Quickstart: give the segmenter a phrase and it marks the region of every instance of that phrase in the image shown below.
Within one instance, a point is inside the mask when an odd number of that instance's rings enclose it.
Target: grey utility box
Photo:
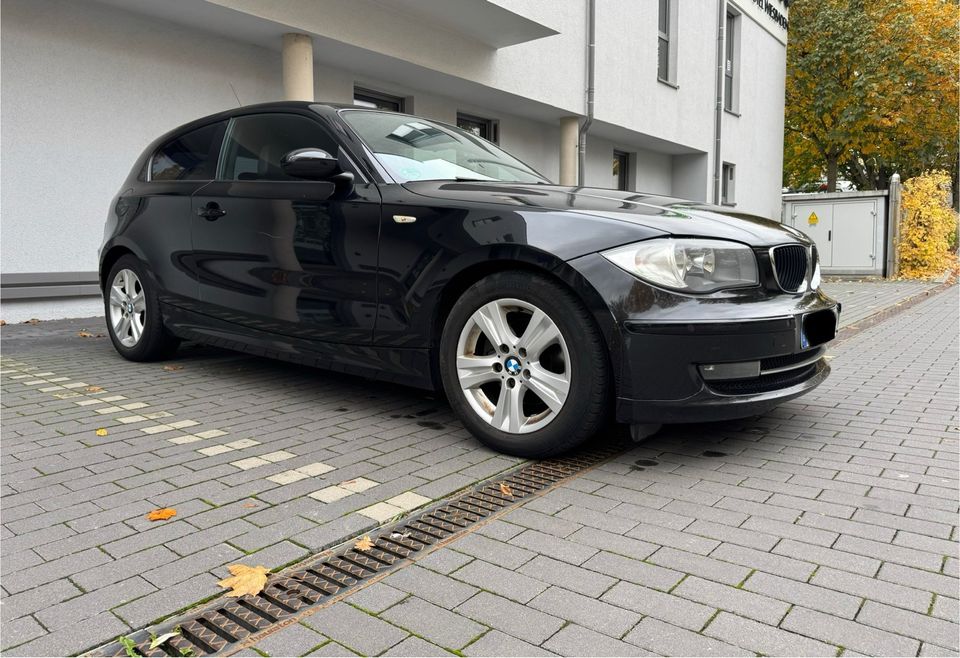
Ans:
[[[816,243],[820,258],[822,272],[827,275],[885,276],[887,233],[887,191],[799,194],[783,194],[783,209],[782,222],[798,229],[810,237]]]

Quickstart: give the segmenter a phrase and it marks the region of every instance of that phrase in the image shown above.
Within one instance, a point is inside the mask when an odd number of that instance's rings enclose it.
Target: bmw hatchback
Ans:
[[[829,374],[824,345],[835,336],[840,306],[821,291],[817,249],[802,233],[778,223],[704,204],[638,193],[556,185],[493,144],[452,126],[404,114],[319,103],[283,102],[244,107],[194,121],[155,140],[137,160],[109,212],[99,261],[107,324],[114,347],[125,358],[137,361],[165,358],[185,339],[427,389],[441,389],[466,428],[490,447],[519,456],[540,457],[563,452],[589,439],[610,419],[631,425],[636,439],[667,423],[729,419],[762,413],[819,385]]]

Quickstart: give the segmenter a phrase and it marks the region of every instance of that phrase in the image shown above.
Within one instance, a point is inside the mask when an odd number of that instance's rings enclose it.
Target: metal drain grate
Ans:
[[[370,535],[374,545],[367,551],[354,550],[352,542],[271,577],[261,594],[234,599],[222,597],[203,609],[129,635],[135,656],[197,656],[221,653],[277,624],[330,601],[334,597],[341,598],[374,576],[399,567],[432,546],[449,541],[484,519],[507,510],[525,499],[609,458],[625,449],[626,443],[617,443],[559,458],[530,463],[504,476],[487,481],[460,496]],[[128,649],[117,641],[86,654],[93,656],[129,656]],[[180,627],[180,634],[151,650],[151,638],[171,631]]]

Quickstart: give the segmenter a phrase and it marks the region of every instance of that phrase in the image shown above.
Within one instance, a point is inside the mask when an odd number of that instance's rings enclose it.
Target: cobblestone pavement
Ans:
[[[731,424],[671,427],[629,453],[531,502],[434,554],[260,642],[256,648],[272,655],[368,653],[419,655],[459,649],[465,654],[800,653],[957,653],[957,300],[953,288],[834,347],[834,374],[818,391],[760,418]],[[167,365],[122,362],[105,338],[76,336],[81,327],[97,332],[96,321],[69,321],[3,329],[2,535],[2,644],[8,655],[53,655],[79,652],[220,592],[215,582],[232,562],[281,567],[519,463],[482,448],[454,421],[447,406],[424,393],[206,348],[189,348]],[[149,522],[143,516],[155,507],[177,508],[171,521]]]
[[[843,304],[843,324],[850,326],[884,309],[897,305],[910,298],[927,293],[937,287],[938,283],[919,281],[847,280],[832,277],[824,282],[823,287],[830,295]]]

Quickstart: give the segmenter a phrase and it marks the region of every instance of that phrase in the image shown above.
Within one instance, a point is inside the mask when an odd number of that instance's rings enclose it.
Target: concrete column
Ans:
[[[285,100],[297,100],[314,101],[313,50],[312,39],[309,35],[293,33],[287,33],[282,36],[282,65],[284,94]]]
[[[560,165],[559,184],[566,186],[576,186],[578,181],[577,163],[578,159],[579,117],[574,116],[560,118],[560,156],[559,161]]]

